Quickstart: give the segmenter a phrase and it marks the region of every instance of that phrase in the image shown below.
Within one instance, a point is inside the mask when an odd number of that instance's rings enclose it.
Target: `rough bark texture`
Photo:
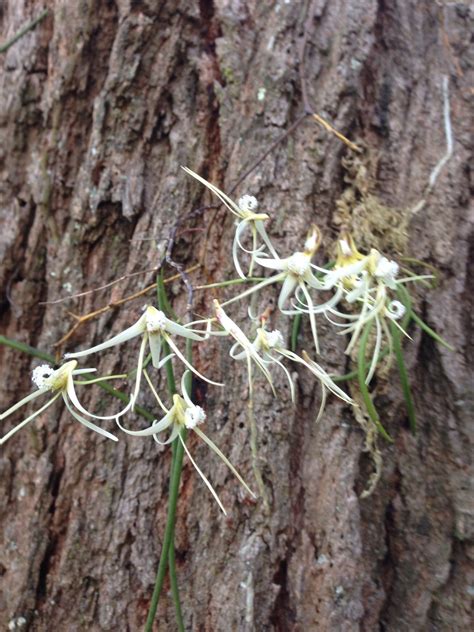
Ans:
[[[153,275],[135,278],[68,304],[44,306],[41,302],[101,285],[129,272],[156,265],[166,236],[177,217],[210,198],[178,168],[186,164],[228,190],[244,171],[299,115],[303,109],[297,52],[306,29],[306,86],[314,109],[367,148],[356,167],[341,164],[349,149],[308,118],[253,171],[235,194],[253,193],[272,216],[271,233],[282,254],[298,248],[311,221],[324,230],[326,250],[337,234],[336,201],[346,200],[352,209],[369,195],[374,207],[367,224],[388,222],[376,236],[390,254],[407,254],[431,263],[442,272],[439,287],[421,297],[418,305],[427,321],[457,347],[453,354],[417,332],[406,345],[420,426],[416,438],[408,431],[399,383],[395,370],[376,400],[395,443],[383,446],[383,475],[373,496],[360,500],[372,463],[363,451],[364,437],[350,410],[332,399],[319,426],[313,424],[320,393],[306,373],[299,376],[297,407],[292,407],[288,394],[275,401],[263,380],[258,382],[256,407],[262,468],[271,511],[248,501],[233,478],[204,445],[191,440],[191,449],[230,511],[226,519],[188,462],[184,469],[176,534],[179,577],[187,630],[451,632],[470,629],[469,600],[472,596],[472,510],[470,506],[468,422],[473,410],[472,339],[472,221],[468,161],[473,59],[467,54],[473,14],[466,4],[410,0],[318,0],[310,7],[304,2],[128,0],[48,0],[49,16],[5,53],[1,61],[1,333],[49,351],[72,323],[66,310],[85,313],[152,283]],[[0,510],[2,524],[0,620],[2,630],[140,630],[143,626],[151,596],[165,520],[170,451],[151,442],[127,437],[114,445],[72,422],[59,405],[2,447]],[[246,378],[241,366],[229,363],[227,345],[209,345],[195,350],[197,367],[216,378],[225,377],[226,389],[210,388],[202,394],[208,415],[207,431],[250,481],[252,477],[246,405]],[[228,252],[234,224],[223,208],[187,225],[207,231],[179,232],[173,259],[191,265],[206,256],[206,266],[192,278],[204,282],[233,274]],[[73,350],[104,339],[137,319],[144,298],[107,313],[78,330],[63,350]],[[30,390],[31,357],[0,347],[2,410]],[[421,211],[409,212],[424,195],[430,173],[445,151],[442,78],[448,75],[454,150]],[[45,7],[41,0],[6,0],[0,7],[3,42]],[[344,342],[329,326],[321,328],[325,367],[345,372]],[[136,349],[132,346],[101,356],[101,373],[133,367]],[[173,606],[166,594],[159,606],[157,630],[175,630]],[[172,286],[174,308],[182,314],[187,300],[181,283]],[[194,308],[200,314],[210,310],[209,295],[198,294]],[[89,407],[113,406],[99,391]]]

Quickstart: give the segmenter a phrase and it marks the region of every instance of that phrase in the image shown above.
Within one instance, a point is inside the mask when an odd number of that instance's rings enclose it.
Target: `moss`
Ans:
[[[375,193],[376,181],[377,158],[361,141],[357,141],[358,145],[364,148],[364,152],[360,155],[351,154],[342,159],[342,165],[345,171],[344,180],[347,186],[340,197],[336,202],[336,209],[333,220],[336,226],[348,229],[353,236],[358,248],[367,252],[373,247],[386,254],[395,254],[401,256],[407,253],[409,208],[402,209],[388,206],[381,201]]]
[[[225,80],[226,84],[231,84],[235,83],[235,79],[233,70],[229,67],[225,66],[221,68],[221,74],[223,79]]]

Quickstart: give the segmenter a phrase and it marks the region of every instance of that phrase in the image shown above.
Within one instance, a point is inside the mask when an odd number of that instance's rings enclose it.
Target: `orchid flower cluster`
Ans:
[[[233,361],[246,361],[250,398],[254,388],[254,367],[263,375],[275,395],[274,371],[282,371],[289,386],[292,402],[297,400],[296,386],[288,364],[303,367],[317,379],[322,389],[321,406],[315,419],[320,420],[329,392],[347,405],[355,405],[352,399],[336,382],[338,377],[329,375],[320,364],[305,351],[300,356],[286,345],[282,331],[266,329],[267,316],[256,318],[249,309],[249,335],[232,319],[224,308],[235,302],[254,297],[269,286],[279,285],[278,310],[283,316],[308,317],[316,354],[321,354],[318,332],[318,319],[324,318],[339,330],[338,334],[351,336],[345,351],[350,357],[357,347],[362,348],[362,369],[358,375],[362,391],[372,381],[381,357],[392,354],[394,331],[406,335],[406,318],[411,309],[406,283],[431,277],[411,275],[399,279],[399,265],[374,249],[365,255],[359,252],[350,234],[343,232],[338,240],[336,261],[317,266],[313,261],[321,243],[321,233],[315,225],[310,228],[302,249],[282,258],[277,254],[264,225],[269,214],[257,212],[258,204],[254,197],[245,195],[236,203],[213,184],[187,168],[186,172],[208,188],[230,211],[237,219],[232,251],[235,268],[240,279],[255,284],[224,302],[214,301],[214,314],[206,319],[180,324],[155,307],[147,305],[138,320],[124,331],[93,347],[65,355],[65,363],[57,369],[44,365],[33,369],[33,382],[38,389],[0,415],[0,421],[16,412],[19,408],[46,394],[52,395],[45,404],[14,427],[0,439],[0,445],[45,411],[61,397],[75,421],[105,437],[117,441],[117,437],[92,421],[115,420],[118,431],[138,437],[151,437],[158,443],[166,444],[180,440],[190,460],[224,511],[222,504],[212,486],[196,464],[183,441],[182,429],[193,430],[222,460],[251,495],[250,489],[235,468],[200,428],[206,419],[205,410],[193,403],[186,384],[190,374],[215,386],[225,386],[200,373],[176,342],[179,338],[201,344],[214,335],[227,336],[234,341],[229,353]],[[95,372],[95,368],[78,368],[78,360],[123,344],[135,338],[141,338],[133,386],[126,406],[117,412],[103,416],[88,411],[81,403],[76,393],[76,387],[124,377],[123,375],[83,380],[82,376]],[[135,409],[143,381],[143,377],[163,414],[145,429],[130,429],[124,422],[124,417]],[[149,361],[157,371],[176,361],[182,362],[181,394],[172,393],[172,406],[167,406],[156,390],[147,368]],[[374,409],[368,390],[366,402],[369,415],[381,432],[387,436]],[[367,368],[365,355],[371,328],[375,324],[375,334],[371,340],[371,359]],[[252,275],[257,266],[273,273],[256,282]],[[241,259],[244,254],[249,261],[246,275]],[[250,236],[251,246],[246,248],[245,238]],[[170,434],[164,441],[160,438],[166,431]]]
[[[118,432],[164,445],[172,444],[172,454],[167,519],[156,580],[145,628],[146,632],[151,632],[168,565],[179,628],[184,630],[175,568],[174,535],[177,502],[183,458],[185,453],[225,515],[226,510],[213,486],[194,460],[186,443],[187,433],[192,431],[215,453],[252,497],[256,497],[235,467],[201,428],[206,420],[206,411],[193,401],[193,379],[199,379],[219,388],[225,385],[202,374],[192,363],[192,345],[205,344],[211,337],[220,336],[232,340],[228,356],[237,363],[245,362],[247,371],[249,440],[254,478],[265,509],[269,508],[264,484],[258,465],[258,433],[252,406],[257,372],[263,376],[276,397],[280,394],[274,378],[277,372],[283,373],[293,404],[298,400],[294,368],[306,369],[321,386],[321,403],[314,420],[321,420],[329,394],[354,409],[354,416],[366,434],[365,444],[376,466],[363,497],[373,492],[380,474],[381,457],[377,445],[377,435],[391,440],[381,421],[368,388],[383,358],[396,357],[411,430],[416,431],[415,412],[402,352],[402,336],[408,337],[407,326],[412,320],[439,343],[452,348],[413,311],[407,283],[430,280],[433,276],[411,274],[401,277],[399,265],[374,248],[367,254],[359,253],[350,232],[342,231],[337,242],[335,260],[319,265],[314,262],[322,240],[321,231],[312,225],[300,250],[280,258],[267,232],[268,213],[258,212],[258,202],[253,196],[245,195],[236,203],[217,187],[185,167],[186,172],[210,190],[236,218],[236,228],[232,246],[232,258],[239,278],[205,286],[199,289],[247,283],[251,286],[226,301],[213,300],[213,312],[206,318],[183,324],[170,316],[162,275],[158,280],[158,307],[146,305],[137,321],[120,333],[90,348],[66,354],[62,365],[57,368],[42,364],[33,370],[32,381],[37,389],[0,415],[0,422],[37,399],[46,396],[48,400],[0,438],[2,444],[61,399],[75,421],[106,438],[118,442],[118,437],[98,424],[114,421]],[[100,415],[85,409],[75,389],[107,381],[132,377],[132,386],[123,408],[107,415]],[[127,374],[95,377],[96,368],[79,368],[79,360],[124,344],[136,338],[141,339],[135,369]],[[318,324],[323,318],[336,328],[338,335],[349,337],[345,352],[358,368],[345,376],[330,375],[322,366]],[[146,414],[151,424],[144,428],[131,427],[126,418],[135,410],[144,415],[137,403],[144,383],[149,388],[160,411],[158,416]],[[268,288],[278,286],[277,312],[283,320],[292,316],[291,344],[287,344],[281,330],[267,327],[272,310],[266,298]],[[301,321],[306,316],[309,320],[315,351],[296,353]],[[229,306],[237,302],[245,304],[248,298],[248,321],[238,324],[230,315]],[[165,370],[169,393],[168,401],[159,394],[149,364],[158,372]],[[180,393],[176,387],[174,372],[179,361],[181,368]],[[338,385],[355,378],[359,389],[350,383],[349,394]],[[270,271],[270,276],[253,277],[255,269]],[[263,308],[260,316],[253,315],[257,304]],[[181,350],[179,341],[185,339],[186,351]],[[10,346],[21,347],[21,343],[9,340]]]

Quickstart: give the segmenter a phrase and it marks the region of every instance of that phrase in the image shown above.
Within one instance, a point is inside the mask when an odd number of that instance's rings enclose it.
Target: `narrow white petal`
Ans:
[[[130,399],[131,409],[133,412],[137,400],[140,388],[141,380],[143,369],[145,350],[147,345],[148,337],[146,332],[142,340],[140,348],[137,366],[137,370],[135,386],[133,393]]]
[[[44,388],[33,392],[15,404],[7,410],[4,413],[0,414],[0,420],[2,420],[10,415],[14,412],[21,407],[34,400],[38,397],[48,392],[49,388]]]
[[[168,413],[159,421],[154,421],[151,426],[142,430],[135,431],[129,430],[120,423],[119,418],[116,418],[116,424],[121,430],[127,434],[134,436],[139,436],[141,437],[154,435],[167,429],[173,422],[175,412],[173,408],[168,411]]]
[[[380,320],[376,315],[375,319],[376,327],[376,339],[373,353],[370,367],[365,382],[368,386],[375,372],[376,368],[379,358],[382,339],[382,330]]]
[[[168,410],[162,401],[157,392],[146,370],[147,369],[143,369],[143,373],[148,384],[160,407],[161,407],[165,414],[167,414]]]
[[[289,372],[282,362],[275,358],[271,356],[268,357],[270,357],[272,362],[276,363],[284,372],[288,380],[288,382],[290,387],[291,399],[294,404],[295,402],[295,387],[293,381]]]
[[[240,243],[239,240],[241,234],[245,228],[247,224],[246,220],[243,220],[237,227],[232,246],[232,253],[234,266],[240,278],[245,279],[246,275],[243,272],[238,259],[238,247]]]
[[[180,428],[178,425],[174,425],[171,433],[168,439],[164,442],[159,440],[157,434],[153,434],[153,440],[160,445],[166,445],[172,443],[178,436],[180,432]]]
[[[159,368],[160,363],[161,347],[161,334],[159,333],[150,332],[148,335],[149,339],[149,344],[150,350],[152,357],[152,363],[155,368]]]
[[[220,508],[223,511],[224,515],[228,515],[224,507],[217,494],[212,486],[209,481],[197,465],[193,459],[187,447],[180,434],[179,433],[179,438],[183,446],[186,453],[192,464],[214,497]]]
[[[298,283],[296,278],[291,275],[285,275],[285,277],[280,293],[278,300],[278,307],[281,311],[284,307],[285,304],[288,299],[293,293]]]
[[[97,372],[97,369],[95,368],[84,368],[82,369],[76,369],[72,371],[72,375],[75,376],[92,373]]]
[[[165,334],[165,338],[170,346],[178,357],[185,365],[186,367],[203,380],[211,384],[218,386],[224,386],[224,384],[213,381],[207,378],[200,373],[190,364],[186,358],[181,352],[170,337]]]
[[[7,441],[10,437],[43,412],[56,401],[61,394],[59,390],[54,396],[54,397],[45,404],[37,411],[18,424],[12,429],[3,437],[0,440],[0,445]]]
[[[189,378],[187,377],[190,375],[190,371],[186,370],[185,372],[184,370],[181,380],[181,390],[183,397],[185,401],[188,406],[194,406],[193,402],[191,400],[186,387],[186,383]]]
[[[317,330],[316,318],[315,317],[314,307],[311,296],[304,283],[301,281],[300,286],[305,296],[307,304],[309,309],[309,313],[311,328],[315,345],[316,353],[320,354],[319,345]]]
[[[223,307],[240,300],[250,295],[271,284],[282,281],[285,277],[287,273],[283,272],[282,273],[274,275],[266,279],[251,287],[247,290],[222,303],[221,306]]]
[[[269,269],[286,271],[287,269],[288,258],[283,259],[277,258],[273,258],[255,257],[255,261],[260,265]]]
[[[327,392],[325,387],[324,384],[321,384],[321,402],[317,417],[316,418],[315,423],[318,423],[322,416],[324,412],[325,407],[327,398]]]
[[[145,313],[135,324],[112,338],[105,342],[85,350],[73,353],[68,353],[64,355],[65,359],[85,357],[90,354],[98,352],[123,343],[136,337],[143,334],[146,329],[145,318]]]
[[[204,185],[216,195],[218,196],[221,201],[231,212],[241,218],[242,213],[241,210],[230,198],[214,185],[207,181],[196,173],[190,169],[186,167],[181,167],[185,172],[191,175]]]
[[[221,459],[227,466],[238,480],[242,484],[252,497],[256,498],[256,496],[245,482],[244,480],[235,468],[230,462],[227,458],[213,442],[196,426],[193,430]]]
[[[280,259],[274,248],[270,239],[266,231],[263,220],[255,220],[254,224],[258,232],[262,238],[265,244],[268,248],[272,256],[276,259]]]
[[[81,413],[85,415],[96,419],[105,420],[115,419],[118,416],[122,416],[130,409],[131,405],[131,401],[119,412],[112,415],[102,416],[94,414],[84,408],[78,399],[77,395],[75,391],[74,384],[72,377],[73,376],[69,376],[66,390],[69,398],[73,406],[78,409]]]
[[[179,324],[172,321],[168,319],[166,326],[166,331],[170,334],[176,335],[197,341],[201,341],[207,339],[207,332],[203,331],[201,336],[199,335],[185,326]]]
[[[112,434],[84,418],[75,412],[68,400],[67,394],[63,393],[63,399],[65,403],[68,410],[73,417],[83,425],[89,429],[101,435],[114,441],[118,441],[118,438]]]

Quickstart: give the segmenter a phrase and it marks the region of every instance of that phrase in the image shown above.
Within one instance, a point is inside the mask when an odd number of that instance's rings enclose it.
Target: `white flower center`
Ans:
[[[206,419],[206,415],[203,409],[199,406],[191,406],[193,407],[188,407],[185,411],[184,415],[185,425],[188,428],[193,428],[198,425],[203,423]]]
[[[376,266],[375,271],[375,276],[382,279],[386,281],[394,281],[399,271],[399,266],[395,261],[387,259],[386,257],[381,257]]]
[[[47,379],[52,376],[55,372],[53,368],[48,365],[41,365],[37,367],[32,371],[32,381],[38,389],[44,388],[45,386],[49,386],[47,383]]]
[[[284,340],[282,335],[279,330],[274,330],[270,332],[266,332],[266,341],[269,348],[282,347],[284,346]]]
[[[238,204],[239,207],[242,211],[253,212],[258,208],[258,203],[257,199],[253,196],[249,195],[244,195],[239,199]]]
[[[152,311],[148,311],[146,315],[146,327],[148,332],[156,332],[161,331],[165,329],[167,324],[167,318],[163,312],[158,310],[154,310]]]
[[[391,302],[387,307],[388,317],[394,320],[398,320],[404,316],[406,309],[404,305],[399,301],[395,300]]]
[[[287,265],[289,271],[298,276],[303,276],[310,268],[310,261],[307,255],[301,252],[297,252],[291,256],[288,260]]]

